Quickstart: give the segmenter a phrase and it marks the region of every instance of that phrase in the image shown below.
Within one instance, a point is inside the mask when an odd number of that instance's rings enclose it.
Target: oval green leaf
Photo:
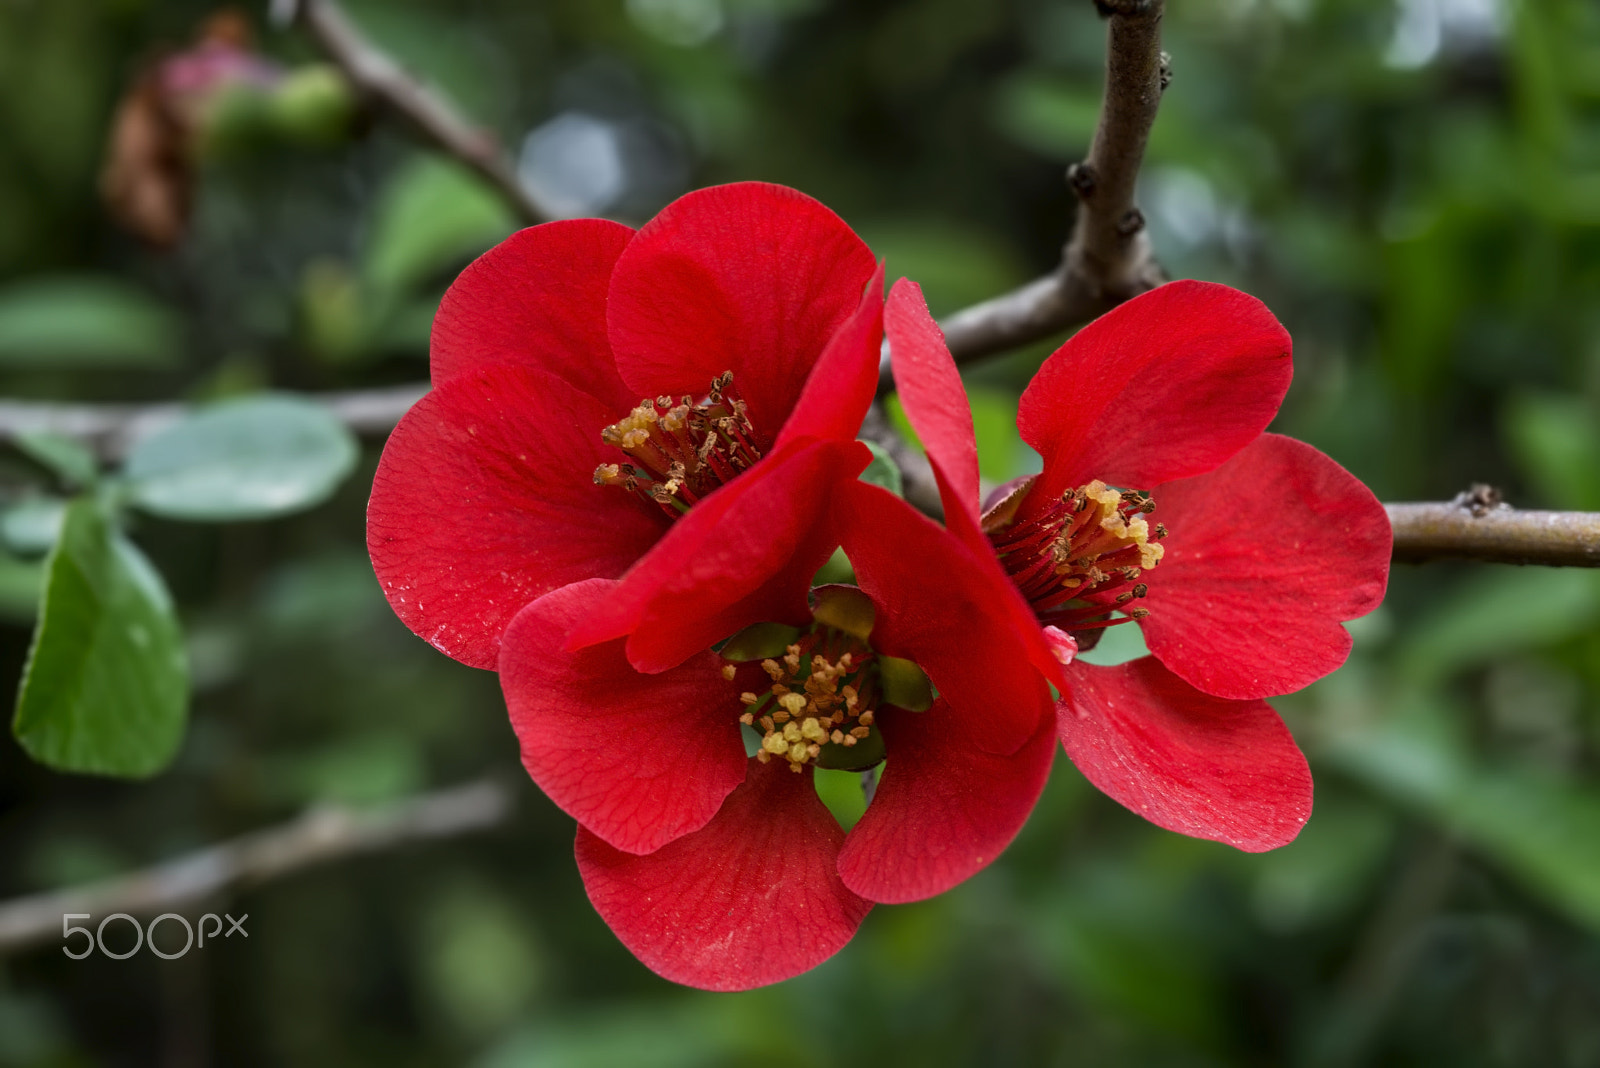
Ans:
[[[168,367],[179,361],[181,342],[178,319],[170,309],[139,290],[112,279],[89,276],[70,276],[12,284],[0,291],[0,366],[37,368],[126,367]]]
[[[353,468],[358,450],[352,434],[327,410],[313,402],[286,396],[268,395],[223,402],[196,412],[134,446],[125,468],[133,502],[146,511],[169,518],[198,521],[229,521],[271,518],[302,510],[324,501]]]
[[[162,579],[137,548],[116,531],[93,499],[79,499],[68,509],[60,538],[46,564],[46,579],[39,619],[19,694],[13,730],[18,742],[35,760],[59,770],[127,777],[148,777],[168,765],[182,740],[187,710],[187,667],[180,628]]]

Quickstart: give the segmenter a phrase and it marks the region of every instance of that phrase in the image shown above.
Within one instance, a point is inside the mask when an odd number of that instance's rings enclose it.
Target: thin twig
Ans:
[[[475,170],[501,192],[526,223],[543,222],[550,214],[521,182],[494,134],[469,120],[436,90],[408,71],[366,37],[334,0],[300,0],[292,7],[292,19],[302,25],[365,99],[402,117],[440,148]]]
[[[1395,559],[1406,563],[1452,558],[1504,563],[1555,566],[1600,567],[1600,513],[1525,511],[1502,505],[1478,514],[1458,501],[1434,503],[1400,503],[1386,505],[1395,533]]]
[[[1158,44],[1163,0],[1096,0],[1107,21],[1106,87],[1103,106],[1087,159],[1069,169],[1068,180],[1078,199],[1076,221],[1057,270],[1016,290],[951,314],[942,324],[953,356],[959,363],[1015,347],[1087,321],[1166,279],[1154,257],[1133,192],[1149,135],[1169,73]],[[369,40],[333,0],[292,0],[289,17],[303,26],[364,97],[407,120],[440,148],[470,166],[495,185],[528,223],[538,222],[550,215],[522,183],[492,134],[466,119],[453,105]],[[881,390],[892,386],[886,369]]]
[[[1170,70],[1159,45],[1163,0],[1097,0],[1108,22],[1106,77],[1103,104],[1087,159],[1070,167],[1067,180],[1078,200],[1075,223],[1057,270],[1018,289],[951,314],[940,323],[948,345],[958,364],[1010,349],[1090,321],[1116,305],[1164,282],[1166,276],[1153,256],[1143,217],[1134,200],[1136,180]],[[886,369],[879,386],[882,393],[893,387]]]
[[[82,887],[24,897],[0,904],[0,956],[61,936],[64,914],[87,914],[99,918],[115,913],[150,915],[181,909],[318,864],[412,842],[451,837],[495,826],[506,818],[512,803],[510,790],[498,781],[487,779],[364,810],[335,806],[316,807],[286,825],[256,832],[123,876]]]
[[[113,463],[124,458],[134,444],[178,420],[191,406],[171,402],[146,405],[42,402],[0,399],[0,442],[8,442],[28,433],[51,433],[74,439],[90,447],[104,461]],[[430,388],[427,382],[341,393],[309,394],[305,397],[326,407],[355,433],[375,437],[385,436],[412,405]]]
[[[1451,558],[1552,566],[1600,567],[1600,513],[1525,511],[1498,504],[1486,509],[1472,496],[1465,494],[1450,502],[1388,504],[1395,535],[1395,559],[1406,563]],[[120,459],[134,442],[176,419],[187,409],[181,404],[133,405],[60,404],[25,401],[0,401],[0,442],[11,441],[24,432],[49,431],[85,442],[109,463]],[[426,382],[374,390],[305,395],[328,408],[357,434],[382,438],[428,387]],[[902,440],[875,407],[861,433],[887,448],[902,468],[907,499],[929,514],[939,515],[939,496],[925,459]]]

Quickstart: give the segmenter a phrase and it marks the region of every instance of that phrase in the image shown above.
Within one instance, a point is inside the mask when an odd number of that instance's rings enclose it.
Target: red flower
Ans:
[[[979,563],[958,540],[878,487],[847,481],[836,486],[833,505],[863,586],[817,589],[815,614],[777,614],[775,624],[740,632],[718,654],[704,649],[678,666],[650,676],[630,670],[621,638],[567,653],[567,634],[618,588],[607,580],[582,581],[528,604],[505,632],[498,666],[528,772],[552,800],[579,822],[576,857],[592,903],[623,942],[645,965],[675,982],[731,991],[783,980],[817,965],[846,944],[874,902],[903,902],[938,894],[985,867],[1014,838],[1043,788],[1055,749],[1050,693],[1037,672],[1005,669],[1027,655]],[[860,822],[846,835],[813,791],[813,766],[865,768],[888,751],[889,769]],[[745,757],[740,718],[763,738],[755,759]],[[944,579],[937,586],[903,564],[906,557]],[[917,666],[939,691],[934,700]]]
[[[881,267],[848,226],[818,202],[781,186],[745,183],[696,191],[674,202],[638,232],[604,220],[557,221],[518,232],[470,265],[445,295],[434,322],[431,347],[432,390],[411,409],[390,437],[374,480],[367,543],[384,592],[403,622],[443,652],[473,666],[494,668],[505,625],[530,601],[576,581],[625,576],[601,615],[588,622],[588,641],[632,633],[628,652],[643,671],[669,668],[779,605],[803,611],[807,581],[838,541],[814,507],[834,481],[854,479],[871,457],[854,437],[875,389],[881,337]]]
[[[1174,281],[1124,304],[1084,328],[1047,359],[1019,401],[1019,430],[1044,459],[1041,474],[1014,487],[980,516],[977,461],[970,412],[958,373],[916,285],[902,279],[889,296],[884,318],[899,394],[933,464],[950,529],[993,573],[998,562],[1024,597],[1006,600],[1014,630],[1045,634],[1063,662],[1108,625],[1137,619],[1152,655],[1115,668],[1072,662],[1059,670],[1033,655],[1062,691],[1056,715],[1064,748],[1086,777],[1105,793],[1161,827],[1259,852],[1292,841],[1311,810],[1310,773],[1290,734],[1264,698],[1301,688],[1344,663],[1351,642],[1340,622],[1372,611],[1385,591],[1392,539],[1385,511],[1366,487],[1317,449],[1263,430],[1279,408],[1291,377],[1290,338],[1259,300],[1221,285]]]

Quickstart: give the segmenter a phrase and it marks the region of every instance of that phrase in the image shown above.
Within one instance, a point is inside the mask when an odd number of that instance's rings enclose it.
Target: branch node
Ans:
[[[1129,238],[1143,230],[1146,224],[1144,216],[1138,208],[1134,207],[1125,212],[1118,220],[1116,224],[1116,231],[1122,238]]]
[[[1164,93],[1170,85],[1173,77],[1171,54],[1163,51],[1159,53],[1158,66],[1159,90]]]
[[[1493,511],[1511,508],[1504,500],[1502,491],[1497,487],[1484,483],[1473,483],[1468,489],[1457,494],[1450,503],[1455,507],[1469,511],[1476,518],[1481,518]]]
[[[1066,178],[1069,185],[1080,200],[1086,200],[1094,194],[1097,182],[1097,176],[1092,166],[1085,161],[1072,163],[1067,170]]]

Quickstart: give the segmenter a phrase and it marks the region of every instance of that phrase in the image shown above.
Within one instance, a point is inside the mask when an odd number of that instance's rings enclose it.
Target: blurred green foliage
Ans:
[[[571,824],[524,782],[517,817],[502,831],[324,866],[244,893],[253,938],[178,960],[68,961],[50,944],[0,963],[0,1065],[164,1063],[544,1066],[914,1064],[1585,1066],[1600,1062],[1600,588],[1590,573],[1435,565],[1396,570],[1385,609],[1352,625],[1356,650],[1344,670],[1278,705],[1312,759],[1318,807],[1294,845],[1257,857],[1158,831],[1096,794],[1064,760],[1019,842],[990,870],[933,902],[875,910],[852,946],[815,972],[773,989],[723,997],[676,989],[643,971],[592,914],[571,864]],[[1590,0],[1174,0],[1163,25],[1176,76],[1157,122],[1139,195],[1169,272],[1233,283],[1263,297],[1295,336],[1297,379],[1277,428],[1318,444],[1388,499],[1440,499],[1483,479],[1520,505],[1600,509],[1600,9]],[[532,180],[634,223],[691,185],[755,177],[802,187],[845,215],[897,274],[920,280],[937,314],[1001,291],[1053,265],[1072,210],[1061,168],[1084,152],[1098,106],[1104,33],[1088,0],[577,0],[368,3],[348,7],[373,37],[501,134]],[[116,102],[155,55],[183,46],[210,8],[197,0],[15,0],[0,9],[0,377],[16,397],[139,401],[386,384],[423,377],[430,310],[456,269],[514,225],[487,189],[382,118],[305,137],[231,141],[200,166],[188,235],[165,255],[117,232],[96,200],[97,177]],[[193,693],[191,725],[170,771],[136,785],[52,773],[0,741],[0,894],[20,894],[97,878],[268,824],[321,799],[373,803],[491,771],[521,775],[494,678],[447,661],[404,630],[385,606],[362,552],[362,511],[375,445],[322,507],[291,517],[204,525],[130,513],[130,535],[173,591]],[[64,502],[94,478],[58,441],[0,457],[0,604],[6,665],[21,678],[35,601]],[[1009,415],[1047,343],[970,371],[983,477],[998,483],[1032,468]],[[327,70],[295,33],[261,27],[259,47],[287,67],[315,120]],[[94,513],[77,504],[50,575],[76,557]],[[1091,656],[1105,662],[1140,652],[1120,627]],[[825,787],[841,819],[860,811],[847,780]]]

